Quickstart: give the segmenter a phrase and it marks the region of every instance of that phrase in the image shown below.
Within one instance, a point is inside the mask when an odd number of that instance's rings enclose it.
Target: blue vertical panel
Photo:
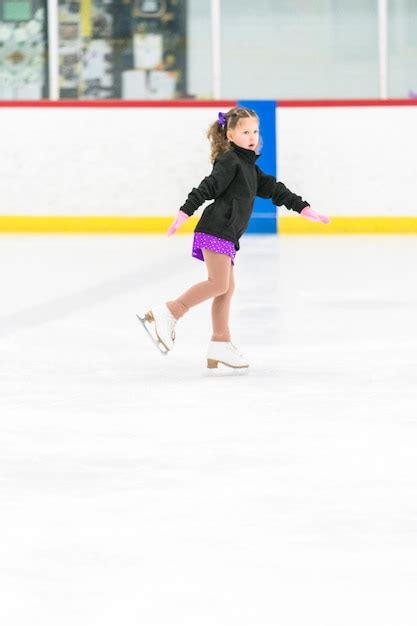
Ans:
[[[276,176],[276,101],[250,100],[239,100],[238,106],[246,107],[255,110],[260,120],[260,130],[263,141],[263,145],[260,156],[256,163],[264,173]],[[270,200],[261,198],[256,198],[253,213],[246,233],[277,233],[277,210]]]

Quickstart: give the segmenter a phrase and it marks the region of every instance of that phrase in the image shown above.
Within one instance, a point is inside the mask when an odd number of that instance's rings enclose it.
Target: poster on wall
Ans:
[[[34,100],[45,98],[48,94],[46,51],[46,21],[45,2],[41,0],[34,0],[22,2],[17,2],[10,0],[1,0],[0,5],[0,99],[17,100],[27,99]]]
[[[60,98],[81,99],[168,99],[186,97],[186,0],[59,0]]]

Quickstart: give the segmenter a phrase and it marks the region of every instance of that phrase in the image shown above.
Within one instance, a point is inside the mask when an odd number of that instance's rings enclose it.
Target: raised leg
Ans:
[[[203,254],[208,273],[208,279],[194,285],[176,299],[165,303],[176,319],[181,318],[191,307],[195,306],[208,299],[218,297],[227,292],[229,288],[231,260],[229,256],[224,254],[204,249]]]

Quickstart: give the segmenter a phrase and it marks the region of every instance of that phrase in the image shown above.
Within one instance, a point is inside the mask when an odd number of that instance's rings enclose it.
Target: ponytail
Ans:
[[[211,124],[207,132],[207,136],[211,144],[211,161],[213,162],[222,154],[230,150],[230,144],[226,136],[226,128],[219,125],[218,121]]]

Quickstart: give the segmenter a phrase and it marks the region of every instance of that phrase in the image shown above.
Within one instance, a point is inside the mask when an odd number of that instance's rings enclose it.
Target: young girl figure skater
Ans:
[[[270,198],[274,204],[297,212],[303,217],[313,221],[330,222],[328,218],[313,211],[308,203],[270,175],[264,174],[256,164],[260,151],[259,119],[255,111],[242,107],[236,107],[225,113],[219,111],[218,118],[210,127],[207,135],[211,144],[211,157],[213,168],[209,176],[205,177],[197,188],[192,189],[167,233],[170,237],[206,200],[215,200],[205,208],[195,229],[192,250],[192,257],[205,262],[208,276],[207,280],[195,284],[176,298],[154,306],[143,316],[138,317],[161,351],[166,355],[174,346],[176,324],[191,308],[213,297],[211,310],[212,334],[207,353],[207,368],[217,368],[219,363],[234,368],[248,368],[248,361],[232,342],[229,327],[229,316],[231,301],[235,286],[234,275],[234,263],[236,252],[240,249],[239,240],[247,228],[252,212],[255,197]]]

